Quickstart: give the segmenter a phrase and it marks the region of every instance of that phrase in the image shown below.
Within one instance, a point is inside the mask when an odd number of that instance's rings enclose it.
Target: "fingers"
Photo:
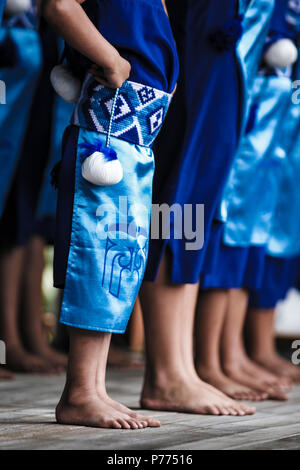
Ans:
[[[126,80],[128,78],[127,74],[125,75],[121,73],[109,71],[102,69],[96,65],[92,65],[90,69],[88,70],[91,75],[93,75],[94,79],[99,83],[106,87],[114,89],[120,88]]]

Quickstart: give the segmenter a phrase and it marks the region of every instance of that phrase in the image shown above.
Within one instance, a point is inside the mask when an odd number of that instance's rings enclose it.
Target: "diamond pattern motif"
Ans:
[[[127,81],[123,85],[119,92],[114,114],[111,131],[111,135],[136,144],[150,147],[155,139],[161,127],[171,100],[171,95],[162,91],[136,83]],[[94,81],[92,77],[88,77],[84,84],[82,93],[72,119],[72,123],[84,128],[107,134],[115,91],[98,84]]]

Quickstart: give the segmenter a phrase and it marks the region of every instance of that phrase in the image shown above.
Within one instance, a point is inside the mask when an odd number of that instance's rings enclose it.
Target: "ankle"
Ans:
[[[225,374],[225,375],[230,376],[235,375],[240,369],[238,361],[226,359],[226,360],[223,361],[222,365],[222,369]]]
[[[262,349],[250,351],[249,356],[251,359],[257,362],[263,362],[268,359],[273,358],[278,355],[277,354],[276,351],[271,348],[264,348],[266,349]]]
[[[67,402],[70,405],[74,406],[78,406],[83,404],[87,402],[93,396],[95,396],[96,392],[94,388],[86,386],[86,385],[71,383],[67,381],[63,393],[63,400]]]
[[[206,363],[202,362],[197,362],[195,367],[197,372],[200,376],[203,375],[209,376],[213,374],[221,374],[222,372],[222,370],[220,364],[217,362]]]
[[[163,389],[167,388],[172,384],[180,382],[184,382],[185,380],[184,376],[178,371],[172,371],[168,369],[152,370],[150,371],[146,369],[144,381],[144,389],[150,388],[153,389]]]

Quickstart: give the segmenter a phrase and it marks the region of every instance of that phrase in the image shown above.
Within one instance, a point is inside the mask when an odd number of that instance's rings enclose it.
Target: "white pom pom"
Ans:
[[[72,104],[76,103],[80,96],[82,84],[80,80],[75,76],[73,74],[69,66],[67,65],[56,65],[52,70],[50,75],[50,79],[53,87],[58,95],[66,101]]]
[[[280,39],[270,46],[264,55],[264,59],[267,64],[268,65],[274,68],[285,68],[295,63],[298,57],[298,52],[296,47],[290,39],[284,38],[285,39]]]
[[[7,0],[6,3],[5,9],[5,13],[10,16],[20,14],[28,10],[30,10],[29,9],[31,5],[31,1],[29,0]]]
[[[123,170],[121,164],[118,160],[107,161],[107,159],[103,153],[99,152],[95,152],[85,159],[82,165],[82,174],[83,178],[92,183],[96,185],[106,186],[110,185],[114,185],[118,183],[122,180],[123,176]]]

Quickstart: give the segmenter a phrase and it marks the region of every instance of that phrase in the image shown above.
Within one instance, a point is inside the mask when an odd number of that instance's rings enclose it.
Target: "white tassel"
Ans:
[[[7,0],[6,3],[5,9],[5,13],[10,16],[11,16],[23,13],[29,9],[31,5],[31,1],[29,0]]]
[[[58,95],[66,101],[73,104],[77,102],[80,96],[82,84],[80,80],[74,75],[68,65],[62,64],[64,65],[58,65],[53,68],[50,75],[50,80],[54,89]]]
[[[268,65],[274,68],[285,68],[291,65],[297,61],[298,56],[298,52],[296,47],[291,39],[283,38],[285,39],[280,39],[268,48],[264,56],[264,59],[267,64]]]
[[[82,175],[84,179],[91,183],[95,185],[107,186],[117,184],[122,180],[123,176],[123,171],[122,166],[118,159],[108,161],[105,155],[101,152],[95,152],[85,159],[82,165]]]

